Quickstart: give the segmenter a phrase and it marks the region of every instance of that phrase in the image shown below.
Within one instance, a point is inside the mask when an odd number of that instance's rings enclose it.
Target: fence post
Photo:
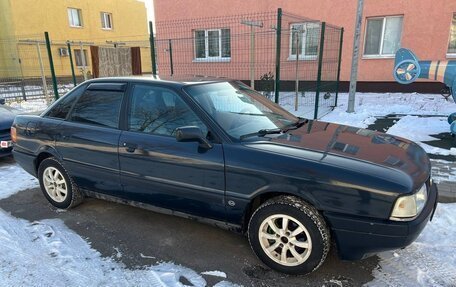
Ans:
[[[276,63],[275,84],[275,103],[279,103],[280,78],[280,65],[281,49],[281,45],[282,15],[282,9],[278,7],[277,14],[276,37]]]
[[[43,87],[43,93],[45,98],[48,103],[50,103],[50,101],[47,86],[47,82],[46,80],[44,68],[42,58],[40,46],[40,42],[38,41],[37,40],[36,45],[37,50],[39,65],[40,69],[40,73]]]
[[[150,38],[149,39],[150,43],[150,47],[152,70],[152,74],[155,76],[157,73],[156,63],[155,52],[155,45],[154,36],[153,25],[152,21],[149,21]]]
[[[314,119],[317,119],[318,115],[319,97],[321,86],[321,81],[322,67],[323,57],[324,47],[325,31],[326,23],[322,21],[321,26],[321,32],[320,41],[319,54],[318,67],[317,80],[316,91],[315,104],[314,115]]]
[[[72,74],[72,78],[74,86],[78,85],[77,84],[74,68],[74,64],[73,62],[71,49],[71,45],[69,41],[67,41],[67,45],[68,53],[70,61],[71,72]]]
[[[290,32],[295,34],[296,42],[296,52],[295,71],[295,111],[299,110],[298,109],[299,87],[298,69],[299,63],[299,46],[300,40],[299,42],[300,33],[302,33],[302,29],[291,30]]]
[[[173,70],[173,63],[172,48],[172,42],[170,38],[169,41],[169,46],[168,50],[169,52],[170,68],[171,75],[172,77],[174,73]]]
[[[59,97],[57,83],[52,55],[51,44],[50,45],[49,33],[47,32],[45,32],[45,38],[48,55],[50,67],[51,74],[52,78],[54,94],[55,99],[58,99]]]
[[[339,84],[340,79],[341,61],[342,54],[343,40],[344,28],[341,28],[340,40],[339,49],[338,67],[337,74],[336,90],[335,103],[335,108],[337,105],[338,100]]]

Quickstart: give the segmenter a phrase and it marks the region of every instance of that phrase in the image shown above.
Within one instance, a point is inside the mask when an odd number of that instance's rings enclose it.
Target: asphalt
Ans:
[[[244,236],[190,220],[161,214],[135,207],[94,199],[86,199],[83,204],[73,209],[63,212],[54,208],[48,203],[39,189],[30,189],[18,193],[6,199],[0,200],[0,208],[12,214],[13,216],[31,221],[57,218],[62,220],[67,226],[89,242],[91,246],[105,256],[124,263],[128,268],[141,268],[161,262],[173,262],[200,272],[218,270],[225,272],[229,281],[246,286],[341,286],[360,286],[373,279],[372,272],[377,266],[378,260],[376,256],[364,260],[352,262],[338,260],[334,247],[324,265],[316,271],[306,276],[290,276],[272,271],[264,266],[251,251],[247,240]],[[204,275],[209,287],[215,285],[221,278]],[[121,258],[116,258],[116,247],[122,254]],[[146,256],[155,258],[142,258]]]

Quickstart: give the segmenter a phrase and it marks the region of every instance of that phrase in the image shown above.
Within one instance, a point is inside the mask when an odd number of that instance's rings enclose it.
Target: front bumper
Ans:
[[[437,205],[438,191],[436,185],[431,184],[429,196],[425,207],[418,217],[411,221],[407,222],[400,222],[388,220],[377,220],[361,219],[358,217],[350,217],[332,214],[324,214],[330,225],[338,247],[339,256],[345,260],[357,260],[368,257],[382,251],[404,248],[409,245],[416,239],[433,215]]]

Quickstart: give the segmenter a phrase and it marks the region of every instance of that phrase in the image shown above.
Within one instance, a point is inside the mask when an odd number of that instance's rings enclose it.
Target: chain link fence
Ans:
[[[280,8],[277,12],[269,12],[196,19],[186,19],[162,22],[157,22],[155,42],[158,74],[167,76],[184,75],[206,75],[239,79],[291,111],[309,118],[318,118],[331,111],[337,102],[337,97],[343,29],[326,23],[289,13],[283,13]]]
[[[343,29],[326,23],[285,12],[279,11],[227,16],[157,22],[155,34],[150,22],[151,35],[133,35],[126,37],[111,39],[52,39],[52,34],[47,40],[45,35],[34,35],[11,39],[0,39],[0,97],[8,101],[17,101],[40,98],[49,101],[63,94],[77,84],[94,77],[101,77],[155,74],[162,76],[171,76],[194,75],[224,77],[241,80],[289,110],[307,118],[318,118],[329,112],[337,103],[338,88]]]

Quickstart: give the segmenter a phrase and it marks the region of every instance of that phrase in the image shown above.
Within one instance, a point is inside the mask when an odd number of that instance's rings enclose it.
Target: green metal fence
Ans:
[[[308,118],[318,118],[327,113],[337,104],[343,29],[324,22],[285,12],[279,9],[277,11],[195,19],[182,19],[156,23],[155,27],[149,22],[150,34],[129,36],[116,39],[55,39],[46,33],[13,39],[0,39],[0,96],[8,100],[21,100],[33,97],[40,97],[49,101],[60,96],[82,81],[94,77],[136,74],[156,74],[163,76],[195,75],[225,77],[241,80],[292,112]],[[125,57],[131,60],[131,65],[124,69],[117,69],[119,65],[118,59]],[[106,54],[115,55],[108,61]]]
[[[318,118],[327,113],[336,105],[341,52],[341,42],[343,38],[343,29],[326,23],[282,11],[278,11],[195,19],[176,20],[156,23],[156,36],[154,40],[156,48],[157,70],[159,75],[173,76],[180,75],[203,75],[233,78],[241,80],[291,111],[308,118]]]

